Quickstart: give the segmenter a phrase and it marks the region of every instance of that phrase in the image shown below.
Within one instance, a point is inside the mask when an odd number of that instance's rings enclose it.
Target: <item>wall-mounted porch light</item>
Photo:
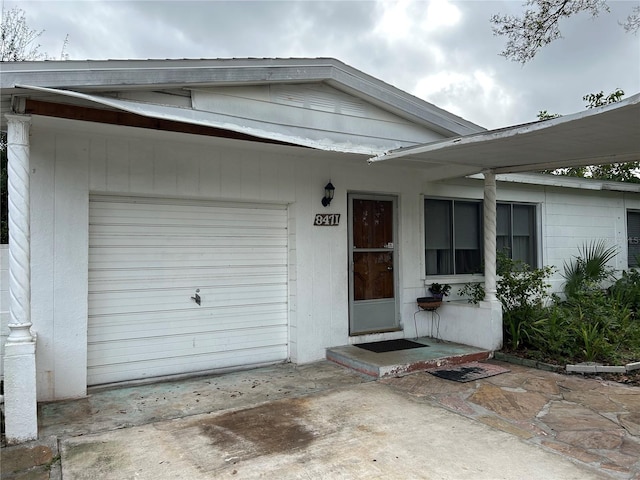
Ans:
[[[325,194],[324,192],[324,196],[322,199],[322,205],[325,207],[329,206],[334,196],[335,187],[333,186],[331,182],[329,182],[324,188]]]

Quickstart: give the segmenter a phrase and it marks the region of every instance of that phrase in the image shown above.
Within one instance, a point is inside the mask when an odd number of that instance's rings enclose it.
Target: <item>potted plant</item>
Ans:
[[[422,310],[433,311],[440,307],[442,303],[441,299],[431,296],[429,297],[421,297],[417,298],[418,305]]]
[[[447,284],[432,283],[429,289],[434,298],[439,298],[441,301],[444,296],[448,296],[451,289],[451,285]]]
[[[431,311],[435,310],[441,306],[443,297],[448,295],[452,287],[448,284],[444,284],[434,283],[429,288],[429,292],[433,295],[429,297],[421,297],[417,299],[417,303],[421,309]]]

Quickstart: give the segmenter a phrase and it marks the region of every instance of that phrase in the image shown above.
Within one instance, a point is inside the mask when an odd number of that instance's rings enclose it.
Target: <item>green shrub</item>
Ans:
[[[576,346],[575,338],[571,330],[571,322],[572,314],[566,309],[555,304],[543,310],[544,314],[537,322],[531,336],[531,348],[543,352],[545,357],[555,358],[562,361],[575,356]]]
[[[460,296],[468,297],[467,299],[468,303],[477,304],[484,299],[485,295],[484,284],[479,282],[469,282],[464,285],[458,292]]]
[[[613,246],[607,247],[604,239],[583,244],[579,249],[580,255],[568,263],[565,262],[563,276],[566,281],[564,290],[567,297],[571,297],[582,291],[594,291],[602,288],[602,281],[613,278],[614,270],[607,266],[608,262],[617,255],[617,247]]]
[[[619,302],[627,305],[636,317],[640,309],[640,272],[634,269],[627,271],[623,271],[620,278],[608,289],[610,295],[615,298]]]
[[[510,311],[519,309],[538,308],[543,306],[553,298],[548,292],[550,285],[548,281],[555,271],[553,267],[547,266],[540,268],[532,268],[526,263],[512,259],[503,254],[498,254],[498,266],[497,271],[499,278],[497,285],[497,295],[505,311]]]
[[[533,269],[524,263],[512,260],[498,253],[498,270],[497,295],[503,306],[503,327],[505,347],[511,351],[526,352],[527,356],[558,363],[575,363],[583,361],[595,361],[607,364],[622,364],[640,360],[640,273],[634,270],[623,272],[620,278],[604,291],[601,284],[612,277],[612,272],[606,265],[615,253],[600,242],[583,247],[581,252],[585,257],[578,257],[573,261],[574,267],[565,266],[565,279],[571,271],[578,272],[573,278],[573,285],[565,288],[568,297],[562,302],[557,296],[548,293],[549,287],[548,280],[555,270],[551,267]],[[484,298],[484,285],[480,283],[468,283],[460,290],[460,294],[468,297],[470,303],[477,303]]]
[[[503,309],[503,324],[504,340],[511,350],[515,350],[520,347],[529,347],[534,343],[534,339],[539,335],[540,322],[544,320],[545,306],[553,297],[548,293],[550,287],[548,280],[555,271],[553,267],[532,268],[524,262],[511,259],[503,253],[498,253],[498,271],[499,278],[497,285],[497,297],[501,301]]]

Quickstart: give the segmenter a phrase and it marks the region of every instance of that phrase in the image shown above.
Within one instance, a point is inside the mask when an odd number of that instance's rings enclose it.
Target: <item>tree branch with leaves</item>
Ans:
[[[33,60],[40,60],[45,58],[45,55],[39,51],[41,46],[37,43],[37,39],[41,36],[44,30],[38,31],[30,28],[27,24],[25,12],[17,7],[8,10],[2,9],[2,20],[0,24],[0,62],[9,62]]]
[[[628,162],[585,166],[561,168],[553,170],[548,170],[541,172],[543,173],[566,176],[633,183],[640,183],[640,162]],[[583,100],[587,103],[586,108],[590,109],[607,105],[620,101],[624,95],[624,91],[618,88],[606,96],[603,91],[596,93],[592,93],[582,96]],[[545,110],[538,112],[538,119],[541,121],[562,117],[558,114],[551,114]]]
[[[527,8],[522,16],[494,14],[491,18],[492,28],[494,35],[507,37],[507,43],[500,55],[517,62],[524,64],[532,60],[541,48],[562,37],[559,25],[561,20],[583,12],[590,13],[592,17],[596,17],[603,12],[608,13],[610,10],[606,0],[528,0],[523,6]],[[635,7],[625,22],[621,24],[627,32],[637,32],[640,27],[640,7]]]

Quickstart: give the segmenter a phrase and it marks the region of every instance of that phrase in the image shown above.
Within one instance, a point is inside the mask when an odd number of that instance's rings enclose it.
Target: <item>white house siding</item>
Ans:
[[[8,266],[9,262],[9,256],[8,245],[0,245],[0,378],[4,378],[4,367],[3,363],[4,353],[4,345],[8,336],[9,308],[8,282],[9,278]]]
[[[618,255],[611,261],[611,266],[619,271],[627,268],[626,208],[630,204],[640,202],[640,195],[617,192],[584,190],[573,188],[563,188],[547,186],[519,185],[498,183],[499,199],[514,201],[533,201],[540,205],[539,217],[541,237],[539,243],[540,265],[552,265],[558,270],[551,280],[552,291],[562,292],[564,281],[562,275],[564,263],[579,255],[580,247],[592,241],[602,240],[609,246],[618,246]]]
[[[561,292],[564,284],[562,273],[564,263],[579,254],[580,247],[593,240],[604,240],[607,245],[616,245],[619,253],[611,263],[611,267],[619,271],[627,268],[627,250],[626,213],[627,209],[640,208],[640,194],[558,187],[505,182],[497,182],[497,201],[530,203],[538,205],[539,234],[538,241],[539,265],[555,266],[557,271],[551,279],[552,291]],[[427,187],[428,195],[451,198],[482,199],[483,187],[481,180],[459,179],[443,183],[433,184]],[[425,284],[429,285],[434,281],[444,281],[455,284],[453,299],[460,286],[468,281],[480,281],[482,276],[439,277],[427,277]]]
[[[626,233],[626,213],[623,193],[599,192],[594,196],[587,191],[562,191],[556,188],[546,188],[544,248],[546,253],[543,259],[546,264],[556,266],[559,270],[552,283],[554,290],[561,290],[564,280],[560,277],[564,262],[578,255],[580,247],[593,240],[604,240],[608,246],[617,245],[619,253],[610,265],[618,270],[625,269],[627,264]]]
[[[40,400],[82,396],[87,392],[88,262],[88,207],[90,194],[105,194],[282,204],[288,206],[289,348],[292,362],[305,363],[324,358],[326,347],[346,344],[354,340],[348,335],[347,192],[357,192],[396,195],[398,199],[399,289],[402,332],[361,337],[357,340],[409,337],[414,335],[415,300],[435,278],[424,278],[423,195],[482,199],[482,181],[464,179],[445,183],[431,183],[428,169],[398,166],[392,162],[367,166],[366,157],[305,149],[38,117],[34,117],[31,137],[32,251],[32,317],[38,337],[38,394]],[[591,238],[619,239],[622,249],[619,266],[626,265],[624,222],[625,208],[640,208],[636,195],[498,183],[498,200],[532,202],[540,205],[542,226],[541,263],[562,265],[563,255],[576,253],[580,243]],[[313,227],[315,213],[341,213],[342,217],[338,227]],[[328,209],[321,206],[324,185],[330,180],[336,187],[335,198]],[[603,226],[579,227],[596,212]],[[463,283],[469,279],[447,278],[448,283]],[[566,229],[565,225],[576,225],[576,229]]]
[[[219,121],[228,125],[240,123],[245,127],[282,133],[289,136],[310,139],[328,145],[357,147],[360,152],[375,154],[394,149],[442,139],[442,135],[433,132],[369,103],[324,84],[310,84],[262,85],[235,87],[195,88],[191,92],[193,108],[199,111],[207,111]],[[135,92],[126,92],[127,98],[135,99],[139,94]]]
[[[367,166],[365,157],[262,144],[34,117],[32,131],[31,160],[32,170],[32,295],[34,328],[38,334],[38,394],[40,400],[83,396],[86,392],[87,371],[88,263],[88,202],[90,193],[275,203],[289,205],[289,300],[290,350],[292,362],[304,363],[324,358],[326,347],[348,343],[347,208],[347,191],[372,192],[398,195],[400,211],[399,234],[401,249],[400,278],[408,279],[401,284],[401,304],[411,305],[420,286],[421,270],[415,259],[421,256],[422,243],[416,214],[421,210],[421,187],[427,174],[421,170],[408,170],[391,165]],[[316,227],[312,225],[314,215],[321,212],[342,213],[338,227]],[[330,207],[322,208],[323,187],[330,179],[336,187],[336,196]]]

